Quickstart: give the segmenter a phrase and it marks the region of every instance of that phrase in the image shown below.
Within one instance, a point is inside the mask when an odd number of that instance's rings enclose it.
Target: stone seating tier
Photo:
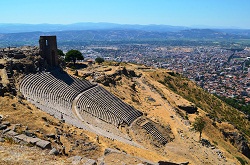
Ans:
[[[28,98],[32,98],[35,102],[40,102],[50,108],[54,108],[59,109],[62,113],[67,114],[71,114],[72,116],[72,102],[74,99],[79,93],[79,92],[56,77],[54,77],[51,73],[47,72],[39,72],[41,73],[34,74],[30,74],[26,76],[25,76],[20,85],[20,90],[23,95]]]
[[[142,115],[142,113],[131,106],[123,102],[118,98],[100,86],[96,86],[83,92],[77,103],[77,108],[78,106],[80,110],[86,111],[95,115],[95,107],[99,107],[103,110],[107,112],[104,113],[109,113],[114,115],[116,119],[112,119],[112,123],[114,124],[118,121],[123,121],[127,124],[129,125],[137,118]],[[98,117],[103,118],[103,115]],[[119,122],[120,125],[123,122]]]
[[[39,107],[49,113],[53,115],[53,113],[58,117],[60,117],[62,113],[69,117],[73,117],[72,107],[73,101],[79,94],[80,98],[76,101],[76,106],[80,112],[86,112],[92,115],[101,120],[113,125],[117,127],[125,122],[128,126],[137,118],[143,114],[131,106],[125,103],[102,87],[91,83],[85,80],[81,80],[73,77],[63,72],[56,70],[58,71],[46,72],[41,72],[34,74],[30,74],[25,76],[20,84],[20,90],[23,95],[27,98],[31,100]]]
[[[72,76],[71,76],[66,73],[61,71],[55,70],[56,71],[52,71],[51,73],[54,77],[68,85],[75,90],[81,93],[81,92],[86,90],[96,85],[94,84],[93,84],[86,80],[81,80]]]
[[[163,136],[152,123],[148,122],[147,122],[143,125],[141,126],[156,139],[161,143],[164,145],[168,142],[167,141]]]

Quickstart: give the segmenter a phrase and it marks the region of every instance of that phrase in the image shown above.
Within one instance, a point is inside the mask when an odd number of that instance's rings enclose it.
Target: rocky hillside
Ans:
[[[207,124],[205,128],[204,136],[212,145],[221,146],[229,153],[241,160],[241,157],[236,155],[238,151],[243,154],[242,159],[249,161],[249,137],[250,123],[246,115],[226,104],[213,95],[206,92],[187,79],[176,73],[162,69],[155,69],[129,64],[106,63],[102,66],[97,66],[78,71],[79,75],[87,79],[103,84],[103,86],[111,92],[115,94],[126,102],[133,105],[138,109],[142,110],[149,117],[156,122],[169,124],[172,129],[176,129],[177,125],[170,125],[170,119],[173,120],[173,117],[168,118],[164,115],[168,114],[164,110],[169,111],[169,109],[173,109],[174,113],[187,128],[190,134],[190,126],[196,116],[203,116]],[[176,141],[176,135],[173,141]],[[234,150],[235,156],[233,153]]]
[[[64,69],[69,73],[81,79],[86,79],[98,83],[130,105],[143,112],[146,117],[159,125],[159,129],[163,129],[169,137],[169,141],[164,147],[158,145],[151,139],[146,136],[142,137],[135,134],[131,136],[139,143],[143,144],[145,148],[139,148],[100,136],[72,126],[54,118],[29,103],[17,92],[17,95],[6,92],[0,98],[0,113],[1,117],[0,122],[0,152],[1,164],[81,164],[85,163],[94,164],[151,164],[171,162],[177,164],[250,164],[249,155],[249,122],[244,115],[198,87],[193,83],[179,75],[175,73],[160,69],[156,69],[130,64],[107,62],[100,65],[78,65],[87,67],[75,70],[68,68]],[[194,132],[191,125],[197,116],[202,116],[207,123],[202,135],[202,142],[199,141],[199,133]],[[138,129],[135,125],[131,125],[131,129]],[[41,146],[39,140],[45,142]],[[22,77],[18,74],[18,78]]]

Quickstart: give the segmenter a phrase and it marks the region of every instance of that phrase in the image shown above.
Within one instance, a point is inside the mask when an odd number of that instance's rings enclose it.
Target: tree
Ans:
[[[65,56],[65,55],[62,50],[58,49],[57,48],[58,55],[61,56]]]
[[[71,50],[67,52],[65,57],[65,61],[70,62],[68,61],[73,61],[75,67],[76,60],[83,60],[84,58],[81,52],[77,50],[72,50],[74,49]]]
[[[202,132],[205,127],[206,123],[202,117],[200,116],[201,117],[196,117],[194,123],[192,125],[193,128],[191,129],[195,130],[195,131],[200,133],[199,140],[201,140],[201,138]]]
[[[98,57],[95,59],[95,63],[96,62],[99,64],[105,61],[104,60],[104,59],[100,57]]]

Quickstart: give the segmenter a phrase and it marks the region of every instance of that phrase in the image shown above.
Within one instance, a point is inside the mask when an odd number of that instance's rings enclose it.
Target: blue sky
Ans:
[[[221,27],[237,27],[250,29],[250,0],[0,0],[0,23],[25,23],[38,24],[42,23],[61,24],[67,24],[81,22],[105,22],[125,24],[160,24],[182,26],[188,26],[201,25]]]

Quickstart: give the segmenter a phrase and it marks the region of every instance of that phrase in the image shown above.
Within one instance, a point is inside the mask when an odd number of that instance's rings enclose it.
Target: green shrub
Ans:
[[[246,163],[246,161],[240,157],[236,157],[241,164],[241,165],[245,165]]]

